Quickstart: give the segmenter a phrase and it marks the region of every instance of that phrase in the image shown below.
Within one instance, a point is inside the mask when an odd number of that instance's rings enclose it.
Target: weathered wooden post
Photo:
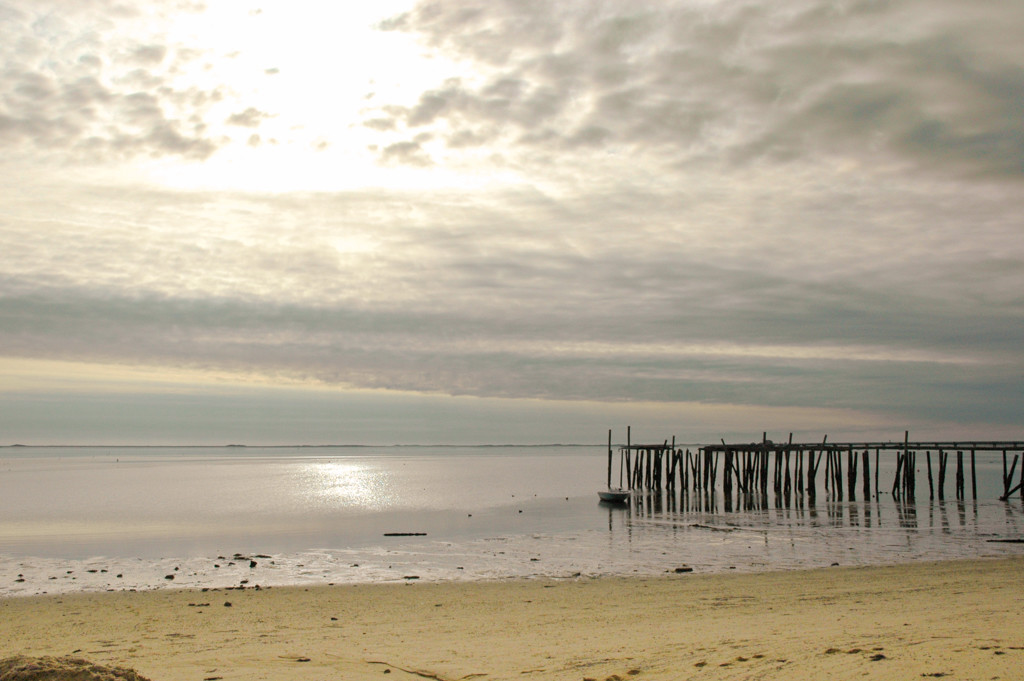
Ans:
[[[1007,460],[1007,450],[1003,448],[1002,453],[1002,471],[1004,492],[1004,496],[1006,496],[1009,488],[1008,483]]]
[[[958,449],[957,454],[956,485],[956,498],[961,501],[964,497],[964,482],[963,459],[963,451]]]
[[[835,467],[835,488],[839,502],[843,500],[843,484],[842,461],[841,455],[838,449],[834,449]]]
[[[855,501],[857,474],[858,461],[853,450],[852,444],[848,446],[847,456],[848,460],[848,494],[850,501]]]
[[[938,488],[938,497],[940,501],[944,499],[944,484],[947,466],[948,453],[941,449],[939,451],[939,465]]]
[[[908,498],[913,502],[916,498],[916,451],[911,451],[909,454],[908,481],[907,494]]]
[[[821,459],[821,452],[817,452],[816,458],[816,451],[812,449],[808,452],[807,471],[807,490],[809,502],[813,504],[816,498],[816,475]]]
[[[694,454],[691,464],[692,485],[695,493],[702,490],[702,481],[700,475],[700,464],[702,449],[698,449]]]
[[[675,455],[676,449],[675,436],[673,435],[672,439],[670,459],[669,460],[670,469],[668,473],[668,487],[674,491],[675,487],[675,463],[676,459]]]
[[[971,448],[971,464],[972,486],[972,499],[977,501],[977,488],[976,465],[975,449]]]
[[[790,455],[792,446],[792,432],[789,435],[789,441],[785,451],[785,456],[784,465],[785,469],[784,488],[784,493],[786,497],[787,506],[789,505],[792,488],[791,469]]]
[[[826,457],[825,460],[825,478],[824,482],[826,498],[830,497],[830,493],[832,478],[832,473],[831,469],[832,465],[832,455],[831,450],[824,451]]]
[[[1008,474],[1004,479],[1004,497],[1009,497],[1012,492],[1011,488],[1013,477],[1019,458],[1019,453],[1014,455],[1013,463]],[[1024,474],[1024,469],[1022,469],[1022,474]]]
[[[871,497],[869,452],[866,448],[862,453],[863,471],[863,490],[865,498],[865,501],[869,501]]]
[[[652,469],[653,463],[653,450],[649,447],[644,450],[645,461],[644,472],[644,480],[645,486],[649,489],[653,488],[653,473]]]
[[[718,461],[717,452],[711,452],[711,483],[709,489],[713,500],[714,496],[714,492],[717,483]]]
[[[731,506],[730,500],[732,493],[732,457],[731,452],[727,447],[724,451],[724,462],[723,493],[727,501],[727,505]]]
[[[897,451],[897,467],[892,488],[892,494],[894,498],[899,498],[901,476],[904,463],[904,457],[901,451]]]
[[[677,478],[677,482],[673,482],[673,486],[677,484],[685,494],[685,477],[682,465],[683,457],[683,449],[674,449],[673,452],[674,470],[673,475]]]
[[[876,499],[880,495],[879,476],[880,467],[879,462],[879,454],[880,450],[877,446],[875,449],[875,489]]]
[[[682,484],[684,492],[688,493],[691,491],[690,487],[692,483],[690,476],[690,464],[691,454],[688,448],[685,451],[685,458],[681,460],[681,466],[683,479]]]
[[[804,451],[802,447],[797,450],[796,463],[795,461],[796,476],[795,487],[798,494],[802,494],[805,492],[804,485],[804,478],[803,467]]]
[[[904,492],[906,492],[909,486],[908,482],[911,468],[908,448],[909,438],[909,431],[905,429],[905,434],[903,452],[903,471],[904,475],[903,482]]]
[[[934,499],[934,490],[933,483],[932,466],[930,450],[926,450],[927,465],[927,469],[929,488],[929,500]]]
[[[710,468],[710,455],[705,449],[702,462],[702,489],[705,493],[709,490],[711,473]]]

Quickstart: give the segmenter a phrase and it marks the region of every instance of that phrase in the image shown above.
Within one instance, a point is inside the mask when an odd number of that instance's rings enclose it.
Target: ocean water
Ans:
[[[882,493],[870,499],[831,501],[821,487],[813,504],[797,495],[788,505],[772,497],[735,499],[729,512],[724,499],[674,493],[639,493],[625,506],[599,503],[596,492],[605,484],[607,452],[604,446],[496,447],[237,447],[139,448],[69,447],[0,449],[0,595],[106,590],[434,580],[469,580],[544,577],[565,578],[664,573],[767,570],[1004,555],[1024,552],[1024,506],[1019,496],[1000,502],[1002,462],[993,455],[978,454],[979,499],[955,500],[950,476],[944,501],[929,498],[924,458],[919,456],[917,502],[894,499],[884,491],[893,474],[891,465],[880,472]]]

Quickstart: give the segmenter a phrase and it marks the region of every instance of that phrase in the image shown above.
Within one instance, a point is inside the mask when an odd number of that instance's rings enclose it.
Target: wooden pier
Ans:
[[[728,512],[735,502],[741,506],[769,499],[769,490],[777,508],[803,502],[815,503],[821,482],[826,499],[837,501],[875,498],[886,490],[897,500],[914,501],[918,490],[918,465],[925,463],[929,498],[944,500],[950,476],[956,500],[965,500],[969,489],[972,499],[978,499],[977,452],[1002,452],[1002,501],[1019,492],[1024,501],[1024,464],[1015,483],[1018,465],[1024,450],[1024,441],[911,441],[905,431],[903,441],[829,443],[826,436],[821,442],[793,443],[791,433],[786,443],[772,442],[764,433],[761,442],[708,444],[677,448],[674,437],[659,444],[632,444],[627,428],[627,443],[619,446],[619,488],[633,490],[664,490],[715,498],[720,490]],[[895,457],[895,473],[891,481],[880,479],[882,456]],[[608,486],[613,483],[613,449],[609,430],[608,449]]]

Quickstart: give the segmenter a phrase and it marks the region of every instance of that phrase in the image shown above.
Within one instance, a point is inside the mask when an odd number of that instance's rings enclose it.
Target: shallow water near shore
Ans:
[[[742,510],[728,511],[720,492],[713,500],[675,493],[638,493],[626,505],[607,505],[596,499],[607,470],[604,446],[494,447],[359,447],[7,448],[0,450],[0,595],[106,590],[432,580],[459,580],[659,574],[691,569],[696,572],[754,571],[1024,554],[1024,509],[1019,496],[1001,503],[1001,459],[978,455],[978,500],[968,499],[931,499],[924,474],[918,476],[917,502],[897,501],[884,491],[893,474],[883,463],[879,496],[834,502],[820,490],[814,503],[796,494],[786,503],[771,497],[742,499]]]

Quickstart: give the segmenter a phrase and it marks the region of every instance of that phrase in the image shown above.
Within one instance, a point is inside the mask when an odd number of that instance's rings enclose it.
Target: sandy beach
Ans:
[[[7,598],[0,602],[0,655],[74,655],[100,664],[130,668],[155,681],[201,681],[241,679],[487,679],[687,679],[910,678],[1018,679],[1024,658],[1024,557],[869,567],[722,575],[675,574],[664,577],[474,583],[417,583],[204,591],[172,590]]]

